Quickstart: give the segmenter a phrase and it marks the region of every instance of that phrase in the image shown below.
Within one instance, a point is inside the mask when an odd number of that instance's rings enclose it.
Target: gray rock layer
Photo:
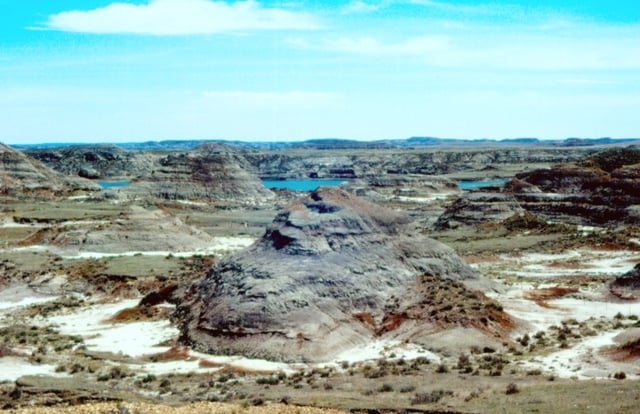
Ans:
[[[66,177],[50,169],[37,160],[0,143],[0,196],[22,198],[26,197],[31,198],[51,199],[60,196],[68,196],[77,191],[98,191],[101,187],[89,181],[81,178]]]
[[[177,313],[182,320],[184,339],[201,350],[219,353],[236,353],[292,361],[316,361],[330,359],[341,351],[370,341],[390,309],[395,307],[402,298],[411,295],[419,275],[430,275],[440,279],[463,280],[477,279],[476,275],[449,247],[410,230],[403,215],[362,200],[342,190],[322,188],[291,205],[277,216],[262,238],[249,248],[216,265],[205,278],[192,286]],[[402,336],[401,326],[392,334]],[[425,322],[425,329],[433,328]]]
[[[548,169],[538,169],[517,174],[504,188],[501,192],[475,192],[467,193],[447,208],[435,224],[437,229],[453,228],[466,225],[476,225],[490,221],[501,221],[513,215],[526,211],[536,215],[547,221],[579,225],[611,226],[640,224],[640,150],[628,148],[607,150],[578,163],[568,163],[555,165]]]

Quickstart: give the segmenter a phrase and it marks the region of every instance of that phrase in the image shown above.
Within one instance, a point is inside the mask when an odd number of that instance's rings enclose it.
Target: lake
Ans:
[[[287,189],[292,191],[307,192],[313,191],[321,186],[332,187],[337,187],[344,183],[349,181],[347,180],[333,179],[294,179],[290,180],[263,180],[262,182],[264,186],[268,188]],[[457,183],[463,191],[468,191],[485,187],[502,186],[509,180],[506,179],[494,179],[490,180],[468,181],[458,181]]]
[[[343,183],[347,182],[347,180],[342,179],[294,179],[292,180],[263,180],[262,182],[264,186],[268,188],[285,189],[291,190],[293,191],[308,192],[316,190],[319,186],[332,187],[337,187]]]
[[[493,179],[491,180],[467,181],[458,181],[458,185],[462,191],[467,191],[487,187],[502,186],[509,180],[505,179]]]
[[[126,187],[130,185],[130,181],[97,181],[97,182],[101,187],[102,189],[106,189],[121,188]]]

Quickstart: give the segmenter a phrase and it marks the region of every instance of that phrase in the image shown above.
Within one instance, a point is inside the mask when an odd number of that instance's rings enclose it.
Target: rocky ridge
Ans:
[[[470,287],[482,284],[483,280],[448,247],[413,230],[403,215],[368,202],[339,189],[321,188],[295,202],[277,216],[262,238],[247,249],[217,264],[207,276],[189,289],[177,313],[183,327],[183,340],[198,349],[209,352],[241,354],[291,361],[320,361],[335,358],[340,352],[368,343],[376,337],[421,342],[431,333],[454,327],[462,327],[484,332],[489,339],[500,342],[512,323],[498,305]]]
[[[517,214],[527,211],[548,221],[579,225],[599,226],[634,225],[640,223],[640,150],[629,148],[618,148],[605,151],[578,162],[558,164],[546,169],[538,169],[518,174],[502,188],[497,188],[492,191],[473,192],[467,193],[447,208],[436,224],[436,228],[453,228],[462,225],[475,225],[490,221],[500,221]]]
[[[535,148],[513,148],[467,149],[454,148],[450,149],[423,149],[405,150],[389,149],[347,152],[334,150],[247,151],[242,154],[255,169],[259,177],[268,179],[319,178],[369,178],[392,174],[405,175],[409,174],[426,175],[446,174],[455,172],[482,169],[493,165],[535,163],[558,163],[575,161],[597,152],[592,148],[555,149]]]
[[[632,224],[640,224],[640,150],[630,149],[612,149],[596,155],[579,163],[558,165],[548,170],[536,170],[516,175],[516,179],[526,182],[532,186],[528,191],[513,192],[523,208],[551,220],[576,224],[599,225]]]
[[[26,155],[0,143],[0,193],[3,197],[51,199],[57,197],[72,195],[78,191],[87,192],[99,191],[100,187],[88,180],[64,176],[50,169],[38,161]]]
[[[112,145],[75,146],[56,148],[34,149],[29,151],[30,154],[57,171],[68,176],[107,180],[120,179],[130,180],[130,186],[119,188],[117,196],[132,198],[139,197],[150,197],[155,199],[170,200],[219,202],[234,205],[257,204],[274,198],[273,193],[264,187],[256,175],[253,168],[239,152],[232,147],[220,144],[209,144],[187,151],[166,153],[158,152],[143,152],[127,151]],[[117,195],[107,192],[109,198]]]
[[[133,180],[130,187],[125,190],[130,193],[149,195],[166,200],[202,200],[212,202],[222,202],[234,204],[256,204],[272,199],[275,195],[263,186],[251,167],[244,158],[232,149],[226,146],[211,144],[186,153],[169,154],[160,158],[151,170]]]
[[[434,200],[440,198],[446,198],[457,195],[461,193],[460,189],[455,182],[446,178],[421,175],[409,175],[386,175],[375,177],[371,177],[365,180],[352,180],[342,185],[343,188],[359,196],[362,196],[375,201],[386,201],[386,200],[423,202],[426,200]]]
[[[32,149],[24,152],[55,170],[69,176],[77,176],[92,179],[101,179],[105,180],[125,177],[129,178],[144,175],[153,170],[154,161],[160,156],[149,152],[146,153],[127,151],[116,146],[100,144],[101,145],[81,145],[56,148]]]

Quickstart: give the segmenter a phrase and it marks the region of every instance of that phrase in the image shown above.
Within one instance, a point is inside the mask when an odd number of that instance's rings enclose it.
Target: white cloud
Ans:
[[[45,28],[62,31],[104,34],[115,34],[120,33],[158,35],[176,35],[205,34],[252,30],[306,30],[320,28],[319,24],[310,14],[275,8],[265,8],[255,1],[251,0],[228,3],[221,1],[199,0],[151,0],[148,4],[136,5],[121,3],[113,3],[105,7],[87,11],[68,11],[50,16]]]
[[[449,41],[447,37],[443,36],[422,36],[408,39],[406,41],[397,43],[384,43],[372,37],[349,38],[345,37],[325,43],[325,48],[341,52],[370,55],[423,55],[446,49],[449,45]]]
[[[229,91],[206,91],[201,94],[207,99],[219,103],[241,107],[254,108],[287,108],[292,109],[325,106],[338,102],[339,96],[333,93],[327,92],[294,91],[280,92]]]
[[[503,33],[495,28],[486,28],[482,26],[469,26],[463,29],[450,29],[440,30],[440,34],[410,37],[397,42],[386,42],[371,36],[357,37],[343,37],[313,44],[302,39],[289,39],[289,44],[297,48],[321,50],[360,55],[397,57],[410,56],[420,58],[425,65],[437,67],[473,68],[494,70],[499,69],[546,71],[581,70],[640,70],[640,27],[630,27],[624,30],[612,31],[608,29],[594,26],[588,28],[574,29],[546,30],[515,27],[507,34]]]
[[[353,0],[341,9],[344,14],[365,13],[371,13],[379,10],[382,6],[379,4],[368,3],[361,0]]]

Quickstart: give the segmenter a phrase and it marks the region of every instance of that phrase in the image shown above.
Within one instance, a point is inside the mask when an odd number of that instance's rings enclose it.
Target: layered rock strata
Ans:
[[[462,225],[475,225],[490,221],[501,221],[507,217],[527,211],[548,221],[578,225],[603,226],[636,225],[640,223],[640,150],[628,148],[609,150],[577,163],[559,164],[547,169],[538,169],[518,174],[499,191],[467,193],[448,207],[436,223],[437,229],[450,228]]]
[[[467,286],[481,282],[481,278],[447,246],[413,231],[403,215],[368,202],[339,189],[322,188],[295,202],[277,216],[262,238],[249,248],[217,264],[204,279],[195,283],[188,291],[176,315],[183,323],[183,339],[192,346],[207,352],[241,354],[291,361],[319,361],[331,359],[342,351],[366,344],[376,338],[427,341],[428,334],[454,327],[464,327],[482,332],[495,341],[503,338],[511,323],[498,305]]]
[[[159,159],[153,169],[142,176],[135,179],[126,191],[130,192],[149,195],[167,200],[201,200],[209,202],[220,202],[236,204],[257,204],[271,199],[275,196],[271,191],[264,187],[258,177],[252,172],[252,168],[242,156],[226,147],[218,145],[211,145],[190,152],[166,155]]]
[[[0,143],[0,195],[4,197],[19,198],[36,198],[49,199],[57,197],[69,196],[79,191],[91,192],[100,190],[99,186],[87,180],[65,176],[50,169],[38,161],[26,155]]]

